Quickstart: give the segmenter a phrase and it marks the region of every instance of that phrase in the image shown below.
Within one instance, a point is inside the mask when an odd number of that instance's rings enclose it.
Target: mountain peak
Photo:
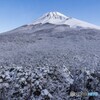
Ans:
[[[58,12],[49,12],[45,14],[41,17],[32,23],[35,24],[39,24],[39,23],[43,24],[47,23],[58,24],[62,24],[67,20],[71,18],[69,17],[68,17]]]
[[[76,19],[77,18],[68,17],[58,12],[49,12],[45,14],[41,17],[35,21],[34,20],[33,25],[38,24],[42,23],[41,24],[49,23],[57,25],[65,25],[63,24],[70,26],[72,28],[89,28],[94,29],[92,28],[96,29],[100,29],[100,27],[89,23],[87,22]]]
[[[54,16],[55,20],[57,18],[67,19],[68,17],[64,15],[59,12],[49,12],[47,13],[42,16],[47,17],[53,18]]]

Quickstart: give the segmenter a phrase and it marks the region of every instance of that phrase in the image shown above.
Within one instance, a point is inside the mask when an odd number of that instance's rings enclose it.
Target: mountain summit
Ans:
[[[100,29],[100,27],[89,23],[84,21],[82,21],[72,17],[68,17],[58,12],[49,12],[45,14],[41,17],[32,23],[35,24],[41,24],[39,23],[43,24],[48,23],[59,25],[65,25],[63,24],[68,25],[72,28],[89,28]]]

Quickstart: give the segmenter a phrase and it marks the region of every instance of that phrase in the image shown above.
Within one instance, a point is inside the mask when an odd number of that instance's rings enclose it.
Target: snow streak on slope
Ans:
[[[34,24],[38,24],[42,23],[40,24],[50,23],[58,25],[62,25],[63,24],[68,25],[72,28],[89,28],[100,29],[100,27],[89,23],[87,22],[82,21],[71,17],[68,17],[58,12],[50,12],[45,14],[37,20],[32,23]]]

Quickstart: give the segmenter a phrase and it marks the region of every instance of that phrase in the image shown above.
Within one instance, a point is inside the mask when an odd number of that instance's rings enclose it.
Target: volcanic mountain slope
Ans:
[[[95,89],[100,92],[100,79],[99,75],[100,69],[100,32],[99,27],[73,18],[67,17],[57,12],[51,12],[46,14],[38,20],[29,25],[25,25],[8,32],[0,34],[0,67],[1,65],[0,78],[0,88],[6,87],[10,89],[5,89],[6,91],[6,96],[12,100],[16,98],[16,94],[18,95],[19,100],[24,100],[26,96],[30,93],[31,95],[30,97],[31,99],[36,97],[40,100],[46,96],[50,96],[47,98],[53,98],[50,100],[70,100],[69,98],[70,85],[74,84],[78,90],[77,91],[85,90],[84,89],[84,70],[86,74],[85,79],[86,77],[86,82],[89,82],[87,81],[91,76],[94,83],[94,78],[89,74],[94,73],[95,73],[96,80],[99,85]],[[32,85],[33,87],[32,94],[29,92]],[[18,90],[20,88],[20,94],[17,90],[17,94],[15,88],[15,87],[15,85]],[[31,77],[31,81],[27,81],[28,77]],[[2,79],[7,80],[8,84],[7,83],[5,87],[5,81]],[[38,93],[38,95],[36,91],[37,87],[39,88]],[[24,88],[23,86],[21,87],[22,83],[24,83],[25,81]],[[27,91],[26,93],[22,93],[22,91]],[[12,84],[12,87],[7,86]],[[100,98],[96,98],[96,100],[99,100]],[[41,84],[41,81],[43,81],[43,84]],[[77,77],[79,77],[79,81],[78,79]],[[70,99],[72,100],[76,100],[74,99]],[[9,76],[12,75],[13,77]],[[31,83],[32,80],[33,83]],[[20,66],[22,67],[17,67]],[[80,85],[79,87],[77,86]],[[87,89],[89,92],[88,88]],[[88,96],[86,99],[87,100]],[[50,99],[45,99],[48,100]]]
[[[79,20],[75,18],[66,16],[58,12],[50,12],[45,14],[37,20],[32,23],[35,24],[43,23],[41,24],[50,23],[57,25],[64,25],[62,24],[66,25],[69,25],[69,27],[74,28],[93,28],[100,29],[100,27],[89,23],[84,21]]]

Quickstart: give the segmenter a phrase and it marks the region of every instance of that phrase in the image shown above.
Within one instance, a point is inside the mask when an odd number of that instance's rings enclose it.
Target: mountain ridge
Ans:
[[[85,29],[91,28],[96,29],[100,29],[100,27],[93,24],[91,24],[87,22],[79,20],[75,18],[66,16],[58,12],[49,12],[45,14],[41,17],[36,20],[32,23],[34,25],[42,23],[41,24],[49,23],[58,25],[62,25],[63,24],[68,25],[72,28],[87,28]]]

